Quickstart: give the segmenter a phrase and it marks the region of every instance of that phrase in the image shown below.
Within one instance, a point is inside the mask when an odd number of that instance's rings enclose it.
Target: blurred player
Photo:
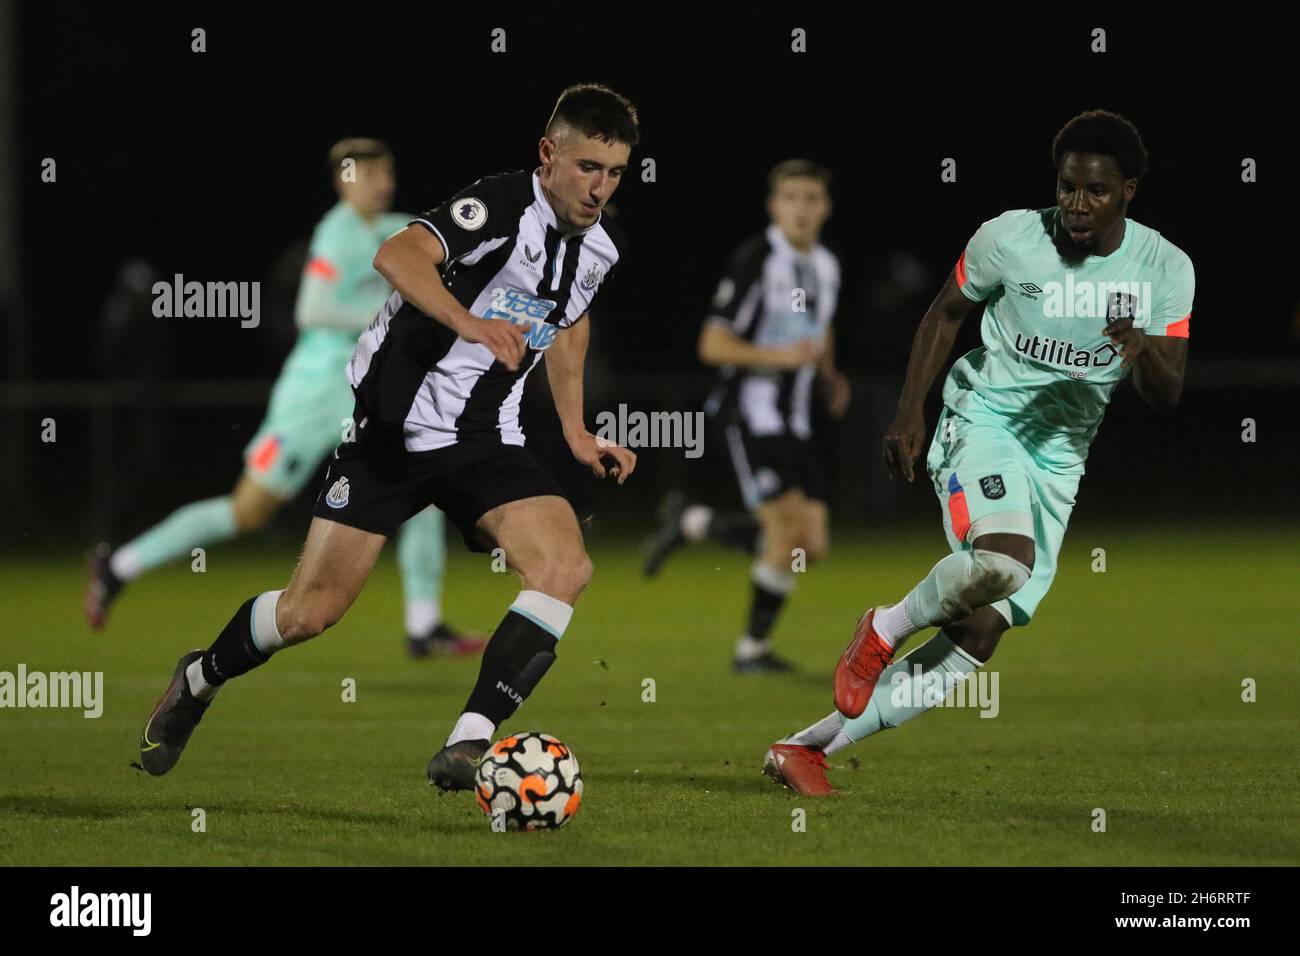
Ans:
[[[518,411],[526,377],[546,353],[548,380],[571,454],[600,478],[613,473],[620,485],[632,474],[637,456],[620,446],[599,442],[583,421],[583,368],[591,324],[585,320],[598,291],[620,261],[622,239],[601,212],[621,181],[638,134],[635,109],[625,98],[603,86],[569,87],[561,96],[539,143],[540,168],[482,178],[384,242],[373,263],[396,289],[359,341],[347,371],[357,399],[355,435],[339,446],[320,493],[302,557],[287,587],[253,596],[241,606],[209,649],[185,653],[141,736],[141,764],[155,776],[170,771],[213,697],[224,683],[262,664],[279,649],[311,639],[339,620],[360,592],[388,535],[432,502],[447,513],[473,551],[499,548],[524,585],[487,645],[477,683],[451,733],[428,767],[429,781],[444,790],[472,789],[477,766],[496,728],[518,708],[548,670],[592,569],[575,514],[552,477],[525,449]]]
[[[838,258],[819,242],[822,228],[831,213],[830,171],[807,160],[788,160],[770,171],[767,205],[771,225],[740,247],[719,285],[699,342],[700,359],[720,368],[719,379],[705,409],[724,428],[727,448],[749,515],[721,512],[671,496],[660,513],[664,523],[651,545],[644,573],[653,575],[672,551],[684,543],[711,538],[758,554],[751,575],[752,594],[746,629],[734,649],[733,668],[741,674],[791,670],[791,665],[773,652],[769,634],[796,580],[792,569],[795,549],[802,549],[806,565],[823,558],[828,546],[828,514],[823,473],[812,440],[810,414],[814,378],[820,375],[831,415],[842,417],[851,397],[848,381],[835,367],[832,324],[841,282]]]
[[[376,139],[344,139],[331,149],[328,160],[339,201],[315,228],[294,314],[300,333],[274,387],[266,417],[244,451],[245,469],[232,494],[188,504],[116,551],[101,543],[91,557],[91,580],[85,600],[86,615],[95,630],[104,626],[109,605],[119,596],[126,583],[163,564],[190,555],[192,548],[210,546],[263,527],[304,485],[343,436],[354,402],[345,371],[359,336],[380,309],[391,290],[370,264],[383,239],[404,226],[410,217],[389,212],[396,184],[390,147]],[[460,637],[442,621],[440,600],[445,559],[443,517],[436,509],[426,509],[404,525],[397,546],[403,587],[408,654],[414,656],[475,653],[484,647],[482,638]]]
[[[925,464],[941,506],[944,528],[951,550],[901,602],[867,610],[834,673],[834,713],[768,750],[764,771],[803,794],[833,793],[825,772],[825,755],[923,713],[988,660],[1006,629],[1027,624],[1053,581],[1058,555],[1088,451],[1115,387],[1130,371],[1141,398],[1160,411],[1176,406],[1183,386],[1194,285],[1193,263],[1185,253],[1154,230],[1125,217],[1148,163],[1145,147],[1133,124],[1115,113],[1093,110],[1072,118],[1055,137],[1056,207],[1008,211],[979,227],[920,324],[911,352],[897,417],[883,439],[888,470],[911,481],[924,436],[923,401],[950,353],[960,324],[978,302],[986,303],[981,329],[983,344],[954,363],[943,388],[943,407]],[[909,636],[932,626],[943,630],[895,664],[893,654]]]

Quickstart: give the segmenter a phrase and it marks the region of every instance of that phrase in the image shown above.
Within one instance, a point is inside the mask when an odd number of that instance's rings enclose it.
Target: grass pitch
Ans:
[[[748,559],[710,546],[680,553],[653,583],[640,578],[638,541],[590,539],[596,574],[545,682],[504,730],[542,729],[568,742],[581,762],[587,791],[580,813],[564,831],[535,834],[495,834],[469,794],[440,796],[425,784],[424,765],[445,736],[473,684],[478,660],[412,662],[403,657],[399,581],[388,552],[356,606],[334,630],[223,689],[174,772],[157,780],[131,768],[139,729],[183,650],[207,645],[245,597],[287,581],[294,555],[262,543],[211,550],[203,575],[184,565],[163,569],[128,587],[103,636],[89,633],[79,613],[84,574],[80,556],[6,557],[1,563],[0,671],[104,671],[104,711],[97,720],[71,710],[0,709],[0,864],[88,865],[813,864],[1243,865],[1300,863],[1300,835],[1294,825],[1300,781],[1300,655],[1296,653],[1295,528],[1107,527],[1080,521],[1070,529],[1057,581],[1030,627],[1009,632],[988,667],[999,671],[1000,713],[983,720],[975,709],[941,708],[839,753],[830,763],[841,796],[815,801],[780,789],[758,773],[766,744],[830,712],[830,672],[864,605],[896,599],[945,552],[938,529],[838,537],[829,560],[804,574],[775,634],[780,650],[803,667],[797,676],[737,678],[728,657],[746,608]],[[456,626],[490,631],[519,588],[514,578],[452,546],[444,600]],[[207,832],[192,832],[193,808],[205,810]],[[356,703],[342,701],[343,679],[356,680]],[[1256,681],[1258,701],[1242,702],[1244,679]],[[1106,572],[1093,572],[1094,548],[1105,548]],[[1106,832],[1093,832],[1094,808],[1106,810]],[[646,678],[654,680],[654,702],[643,701]],[[806,832],[791,826],[805,809]]]

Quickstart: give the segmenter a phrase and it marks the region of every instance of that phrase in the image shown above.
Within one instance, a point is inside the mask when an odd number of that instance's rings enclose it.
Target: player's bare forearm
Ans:
[[[954,272],[950,275],[922,319],[915,336],[909,357],[906,375],[895,418],[884,435],[882,446],[885,465],[890,475],[899,476],[910,482],[914,480],[916,472],[914,468],[924,442],[924,400],[935,379],[949,357],[962,321],[975,304],[960,291]]]
[[[575,437],[586,432],[583,403],[583,376],[590,331],[590,321],[585,317],[572,326],[557,333],[551,346],[547,351],[546,369],[555,405],[566,438],[571,444]]]
[[[822,347],[820,341],[804,340],[784,347],[768,347],[756,346],[716,322],[709,322],[702,328],[698,346],[698,356],[704,364],[714,366],[732,366],[742,368],[768,368],[787,369],[799,367],[818,358]]]
[[[408,226],[388,239],[382,244],[373,261],[373,266],[405,300],[411,303],[422,312],[459,333],[466,320],[474,318],[446,288],[437,267],[444,259],[442,244],[430,233],[420,226]]]
[[[1183,338],[1144,335],[1146,345],[1131,361],[1135,386],[1140,396],[1153,408],[1163,411],[1173,409],[1180,400],[1185,374],[1188,340]]]
[[[699,359],[705,364],[713,366],[731,365],[738,367],[751,367],[769,364],[767,353],[769,350],[756,346],[717,324],[710,322],[705,325],[701,332],[698,347]]]
[[[836,366],[833,327],[828,326],[825,335],[823,352],[817,363],[817,371],[821,382],[827,410],[833,418],[841,418],[847,410],[851,401],[852,389],[848,379]]]
[[[615,476],[618,484],[622,485],[635,469],[637,455],[630,450],[592,434],[586,428],[583,413],[583,373],[590,332],[590,320],[585,314],[574,325],[557,333],[547,353],[546,362],[548,378],[566,441],[574,458],[588,466],[596,477]]]
[[[975,304],[960,291],[954,274],[951,274],[921,320],[910,352],[905,379],[898,404],[899,415],[905,412],[920,414],[925,399],[935,379],[949,358],[961,323]]]
[[[817,363],[818,374],[824,378],[832,378],[838,374],[835,358],[835,349],[834,330],[833,326],[827,325],[824,338],[822,351]]]

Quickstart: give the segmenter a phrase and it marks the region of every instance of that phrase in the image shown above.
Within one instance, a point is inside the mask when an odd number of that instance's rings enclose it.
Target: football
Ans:
[[[476,796],[479,807],[491,818],[501,817],[508,830],[537,830],[563,827],[576,813],[583,794],[583,783],[578,761],[570,749],[555,737],[543,733],[530,732],[510,735],[497,742],[484,754],[477,773]]]

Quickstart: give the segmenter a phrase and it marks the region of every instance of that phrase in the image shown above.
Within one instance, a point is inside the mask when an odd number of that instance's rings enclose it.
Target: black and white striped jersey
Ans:
[[[378,425],[391,430],[400,426],[406,451],[427,451],[474,440],[524,445],[518,414],[525,378],[551,344],[557,330],[570,327],[588,312],[601,285],[607,282],[619,260],[623,238],[606,216],[580,232],[563,233],[542,190],[538,172],[521,171],[482,178],[438,207],[411,221],[430,231],[444,247],[445,259],[439,269],[447,289],[475,316],[507,320],[523,327],[528,349],[516,372],[496,361],[487,346],[465,340],[394,292],[359,340],[347,371],[363,417],[357,426]]]
[[[836,309],[840,284],[840,267],[835,255],[819,243],[806,253],[793,248],[776,225],[770,225],[765,232],[744,243],[737,251],[717,289],[707,321],[718,323],[757,346],[780,347],[825,333]],[[722,412],[741,419],[753,435],[791,434],[802,439],[811,436],[811,403],[816,364],[812,362],[796,370],[764,370],[723,366],[704,410],[712,415]]]

